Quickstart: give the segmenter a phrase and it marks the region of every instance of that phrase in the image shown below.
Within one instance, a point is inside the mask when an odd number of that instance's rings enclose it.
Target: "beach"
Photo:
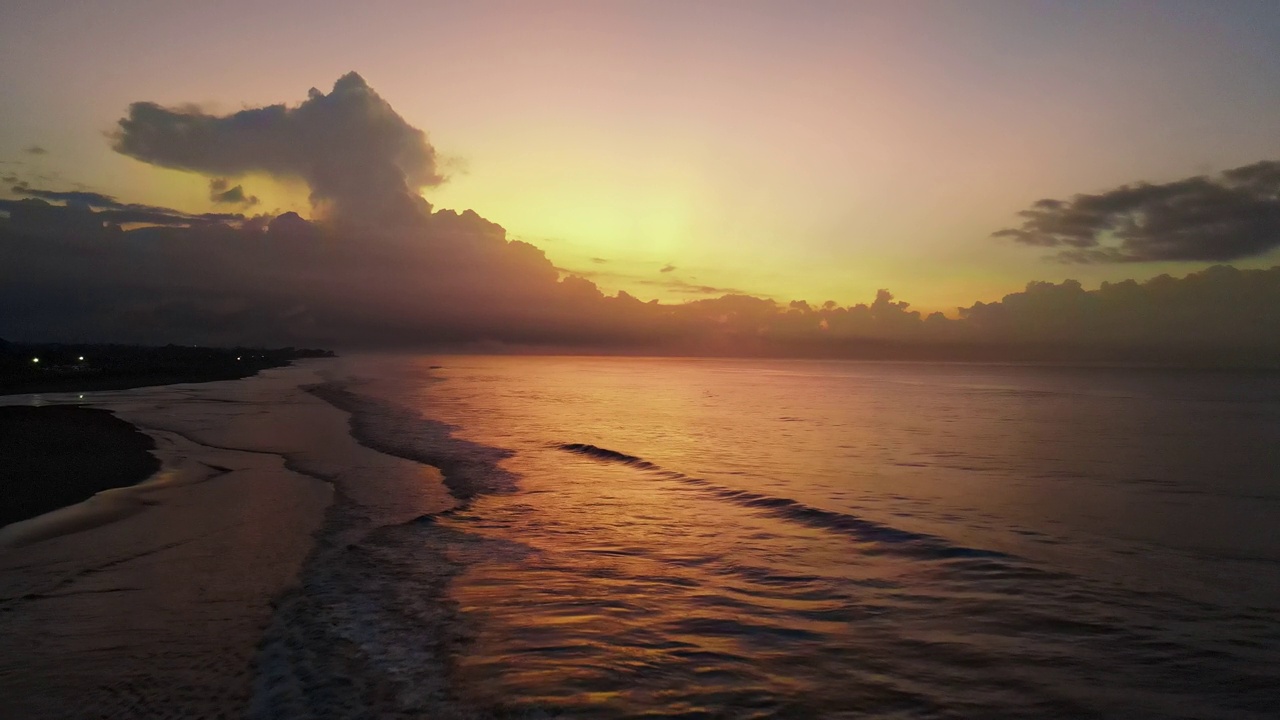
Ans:
[[[150,452],[156,447],[153,439],[105,410],[70,406],[0,407],[0,455],[5,461],[0,466],[0,526],[23,520],[82,501],[101,491],[143,482],[160,468],[160,463]]]
[[[1273,451],[1280,427],[1280,377],[1272,375],[934,364],[546,357],[370,356],[310,361],[238,381],[0,399],[44,412],[72,402],[111,412],[152,440],[160,470],[138,484],[104,490],[74,505],[0,529],[0,696],[12,717],[333,718],[639,717],[1077,717],[1264,718],[1280,700],[1268,675],[1280,643]]]
[[[355,469],[395,481],[439,483],[423,466],[372,453],[351,441],[345,415],[302,391],[299,386],[316,380],[321,361],[312,366],[275,369],[250,379],[83,395],[9,396],[3,402],[46,407],[1,409],[7,414],[71,415],[73,409],[55,407],[70,402],[101,408],[73,412],[100,421],[103,408],[142,430],[154,444],[159,470],[141,483],[102,491],[81,503],[0,528],[0,632],[7,640],[0,654],[0,694],[11,717],[242,717],[249,706],[255,655],[276,602],[295,582],[333,497],[332,480]],[[427,493],[437,505],[448,500]]]

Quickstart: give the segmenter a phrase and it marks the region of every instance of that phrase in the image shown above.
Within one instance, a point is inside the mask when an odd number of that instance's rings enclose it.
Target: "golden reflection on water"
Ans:
[[[1162,587],[1209,598],[1216,589],[1180,548],[1185,537],[1215,531],[1209,524],[1178,526],[1189,507],[1157,498],[1139,475],[1200,488],[1209,468],[1193,441],[1232,418],[1206,415],[1204,403],[1179,400],[1159,378],[1035,369],[842,363],[552,358],[446,358],[420,361],[445,366],[409,395],[425,415],[451,423],[462,439],[516,451],[502,466],[520,476],[519,492],[486,496],[441,523],[477,539],[450,550],[464,569],[449,588],[470,637],[455,661],[458,683],[482,703],[595,717],[639,714],[803,717],[821,711],[929,713],[941,698],[1053,715],[1086,708],[1093,689],[1074,668],[1105,666],[1115,638],[1163,613],[1124,593],[1131,587]],[[1235,454],[1236,484],[1257,483],[1265,445],[1227,430],[1222,440]],[[563,443],[583,444],[641,459],[632,463],[566,452]],[[1159,682],[1126,676],[1116,682]]]

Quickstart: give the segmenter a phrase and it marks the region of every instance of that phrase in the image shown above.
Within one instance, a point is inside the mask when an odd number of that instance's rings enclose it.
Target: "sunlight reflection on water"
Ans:
[[[360,372],[379,379],[358,392],[382,396],[453,426],[455,438],[512,452],[500,465],[518,479],[518,488],[483,494],[437,523],[459,534],[447,552],[462,569],[448,588],[466,635],[451,672],[458,692],[473,707],[588,717],[833,717],[863,713],[934,717],[1147,715],[1214,718],[1266,712],[1280,697],[1257,671],[1280,658],[1280,542],[1270,533],[1280,502],[1273,480],[1280,429],[1280,380],[1268,375],[908,364],[556,358],[438,358],[369,361]]]

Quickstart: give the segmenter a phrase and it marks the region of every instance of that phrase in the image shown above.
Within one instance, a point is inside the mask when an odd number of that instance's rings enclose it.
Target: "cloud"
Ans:
[[[1132,361],[1273,365],[1280,351],[1280,269],[1243,271],[1221,265],[1180,279],[1162,276],[1143,283],[1128,281],[1086,290],[1078,282],[1035,283],[998,301],[961,308],[957,319],[919,313],[884,289],[871,302],[852,305],[788,303],[686,282],[689,293],[717,295],[682,303],[645,302],[623,291],[608,297],[587,278],[561,275],[537,247],[507,239],[503,229],[471,212],[435,211],[410,233],[373,239],[348,235],[341,225],[309,221],[291,212],[277,217],[196,216],[126,204],[102,195],[103,209],[36,198],[0,202],[0,276],[0,336],[13,340],[89,340],[121,342],[472,348],[491,342],[572,350],[689,354],[985,360]],[[131,231],[119,229],[125,220],[154,223]]]
[[[1091,291],[1074,282],[1033,284],[996,302],[960,308],[956,319],[920,313],[885,289],[868,302],[847,306],[777,301],[660,272],[629,280],[698,298],[680,303],[647,302],[624,291],[606,296],[589,278],[618,276],[603,262],[597,270],[565,275],[534,245],[509,238],[503,228],[471,211],[436,210],[414,199],[420,183],[439,182],[425,134],[407,124],[357,76],[348,75],[327,96],[317,93],[297,107],[273,106],[224,116],[135,104],[114,142],[126,151],[161,165],[212,175],[211,194],[234,191],[226,177],[255,171],[296,176],[310,182],[317,216],[179,212],[89,191],[13,186],[22,199],[0,201],[0,337],[17,340],[475,349],[488,343],[601,352],[886,358],[1201,362],[1275,365],[1280,349],[1280,268],[1245,271],[1219,266],[1186,277],[1108,284]],[[1035,206],[1020,241],[1066,250],[1135,253],[1142,243],[1116,247],[1097,241],[1097,219],[1136,207],[1159,209],[1178,198],[1209,196],[1199,182],[1262,199],[1276,181],[1273,165],[1260,163],[1182,186],[1136,186],[1085,201],[1043,201]]]
[[[25,183],[18,183],[10,189],[15,194],[26,196],[30,199],[17,201],[0,199],[0,210],[9,212],[11,225],[31,234],[39,236],[55,235],[62,232],[94,230],[113,225],[141,224],[186,226],[237,221],[243,220],[243,215],[222,213],[190,214],[156,206],[123,203],[108,195],[83,190],[57,191],[30,187]],[[60,204],[52,205],[49,201]]]
[[[259,199],[255,196],[246,196],[241,184],[229,188],[229,181],[224,178],[212,178],[210,182],[210,200],[216,204],[227,204],[242,205],[249,207],[259,204]]]
[[[599,264],[605,264],[609,262],[609,260],[604,258],[597,257],[593,257],[589,259],[592,263]]]
[[[43,155],[48,154],[48,150],[38,145],[32,145],[26,148],[22,151],[31,155]]]
[[[678,293],[696,295],[749,295],[750,293],[732,288],[714,286],[689,282],[678,278],[670,277],[656,280],[644,278],[635,281],[640,284],[664,288]]]
[[[192,107],[167,108],[151,102],[133,103],[112,139],[115,151],[154,165],[220,176],[259,173],[304,180],[310,186],[312,203],[320,213],[351,224],[371,226],[410,223],[424,216],[430,208],[418,194],[419,189],[444,182],[436,166],[436,152],[422,131],[411,126],[354,71],[340,78],[327,95],[313,88],[304,102],[292,107],[282,104],[244,110],[230,115],[213,115]]]
[[[82,191],[53,191],[29,187],[26,183],[19,183],[10,189],[13,193],[48,200],[106,208],[119,209],[127,207],[110,196],[92,192]]]
[[[1191,358],[1226,358],[1247,356],[1271,365],[1280,346],[1273,329],[1280,321],[1280,266],[1265,270],[1242,270],[1220,264],[1178,279],[1165,274],[1142,283],[1132,280],[1103,284],[1096,290],[1085,290],[1078,281],[1058,283],[1030,282],[1023,292],[1010,294],[997,303],[979,303],[960,310],[960,321],[969,340],[1006,343],[1017,342],[1025,346],[1070,350],[1068,356],[1090,355],[1099,358],[1130,357],[1159,362]]]
[[[1100,194],[1079,194],[1069,200],[1043,199],[1018,214],[1024,219],[1020,227],[1003,229],[993,234],[1030,246],[1062,248],[1057,259],[1071,263],[1174,261],[1227,261],[1260,255],[1280,246],[1280,162],[1264,161],[1226,171],[1214,177],[1198,176],[1162,184],[1143,183],[1123,186]]]
[[[669,264],[664,265],[659,271],[661,273],[668,273],[672,272],[677,269],[675,265]]]
[[[563,267],[556,267],[557,271],[565,275],[575,275],[586,278],[602,279],[616,283],[641,285],[661,288],[678,293],[692,295],[747,295],[751,294],[738,289],[694,283],[676,277],[666,276],[655,279],[649,276],[605,269],[595,269],[575,270]]]

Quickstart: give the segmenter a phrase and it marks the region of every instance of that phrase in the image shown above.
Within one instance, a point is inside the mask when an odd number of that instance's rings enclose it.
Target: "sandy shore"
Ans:
[[[321,379],[315,366],[278,369],[241,381],[146,389],[87,396],[4,398],[12,403],[87,402],[112,411],[153,438],[162,469],[144,483],[100,492],[86,502],[0,529],[0,691],[6,717],[38,718],[243,717],[250,702],[255,651],[273,614],[273,601],[294,584],[334,495],[331,482],[366,476],[419,488],[423,497],[405,507],[405,513],[439,509],[449,502],[435,470],[363,449],[349,437],[346,415],[301,390],[298,386]]]
[[[156,447],[153,439],[106,410],[68,406],[21,407],[0,407],[0,490],[0,526],[27,519],[86,500],[102,490],[141,483],[160,469],[160,463],[151,452]]]

